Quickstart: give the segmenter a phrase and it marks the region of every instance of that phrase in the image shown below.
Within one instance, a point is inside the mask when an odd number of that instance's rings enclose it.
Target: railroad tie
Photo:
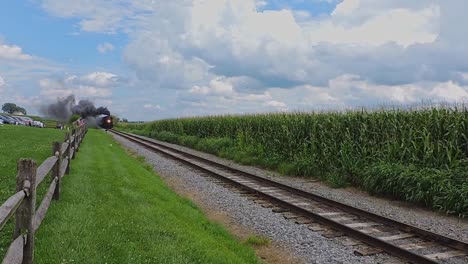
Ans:
[[[425,242],[421,243],[413,243],[399,246],[402,248],[407,250],[422,249],[434,246],[435,244],[432,242]]]
[[[329,218],[332,220],[336,222],[345,221],[351,220],[354,218],[350,217],[338,217],[334,218]]]
[[[380,230],[375,228],[367,228],[369,229],[365,229],[359,230],[359,231],[365,234],[379,233],[383,231]]]
[[[309,225],[308,228],[313,231],[316,232],[326,230],[326,229],[323,225],[315,223],[313,223]]]
[[[394,235],[392,236],[378,237],[380,240],[387,241],[391,241],[403,239],[410,238],[415,236],[414,234],[406,233],[402,233],[404,234]]]
[[[370,222],[366,223],[356,223],[344,224],[347,226],[351,228],[353,228],[367,227],[376,226],[381,224]],[[362,230],[361,231],[362,233]]]
[[[340,215],[345,213],[339,212],[325,212],[323,213],[318,213],[318,215],[323,216],[335,216]]]
[[[465,256],[467,255],[466,253],[461,251],[456,250],[454,251],[450,251],[446,252],[438,253],[433,254],[425,255],[425,257],[435,260],[440,259],[445,259],[455,257]]]
[[[297,218],[295,221],[296,224],[309,224],[314,222],[313,220],[308,218],[300,217],[301,218]]]

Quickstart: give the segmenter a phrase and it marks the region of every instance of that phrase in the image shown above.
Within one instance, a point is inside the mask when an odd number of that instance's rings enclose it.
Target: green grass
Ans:
[[[57,141],[63,141],[64,137],[64,131],[58,130],[40,129],[31,127],[6,125],[0,126],[0,204],[6,201],[11,195],[15,193],[17,162],[20,158],[30,158],[35,160],[39,166],[47,157],[52,155],[52,142]],[[11,236],[13,227],[11,219],[8,224],[0,233],[0,260],[6,251],[11,241]],[[46,184],[41,184],[39,190],[40,194],[47,188]]]
[[[468,144],[468,107],[461,105],[441,107],[430,107],[414,109],[387,109],[372,111],[365,110],[337,112],[287,113],[229,116],[217,116],[186,118],[163,120],[142,124],[119,124],[118,128],[124,130],[170,142],[180,144],[211,153],[249,165],[255,165],[278,171],[286,175],[312,177],[324,180],[335,188],[352,185],[367,190],[371,193],[407,201],[462,217],[468,217]]]
[[[271,240],[269,238],[261,236],[251,235],[243,242],[246,244],[252,246],[266,246],[271,244]]]
[[[168,188],[149,166],[142,164],[142,159],[131,157],[105,133],[91,129],[87,135],[75,161],[72,163],[71,174],[65,177],[62,184],[62,196],[60,202],[54,202],[36,236],[36,263],[259,263],[253,249],[237,241],[219,225],[209,222],[202,212],[192,202],[177,195]]]

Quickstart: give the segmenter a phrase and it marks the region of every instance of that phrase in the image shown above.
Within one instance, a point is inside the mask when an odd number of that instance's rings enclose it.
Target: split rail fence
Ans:
[[[56,142],[52,143],[52,156],[47,158],[38,168],[34,160],[26,159],[19,160],[17,166],[16,189],[16,193],[0,206],[0,231],[2,230],[9,219],[15,214],[15,225],[13,233],[13,240],[2,262],[4,264],[32,264],[34,256],[34,241],[35,233],[41,224],[47,212],[52,200],[59,200],[61,187],[61,179],[70,172],[70,161],[74,158],[87,131],[86,126],[82,126],[72,130],[71,134],[67,132],[64,143]],[[41,203],[36,210],[36,189],[39,185],[50,173],[50,186]]]

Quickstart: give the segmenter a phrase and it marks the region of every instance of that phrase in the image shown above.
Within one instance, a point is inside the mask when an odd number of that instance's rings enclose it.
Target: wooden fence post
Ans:
[[[76,148],[77,136],[76,130],[74,127],[72,130],[71,138],[72,136],[74,140],[70,147],[72,159],[75,159]],[[73,151],[72,149],[73,146]]]
[[[23,202],[17,210],[16,213],[16,218],[14,234],[15,239],[24,232],[27,232],[27,240],[24,247],[23,260],[23,264],[32,264],[34,255],[34,221],[35,215],[36,193],[36,161],[23,159],[18,162],[17,167],[18,172],[16,180],[16,190],[18,191],[25,190],[27,194]]]
[[[65,137],[65,141],[68,145],[68,152],[66,149],[65,152],[66,158],[68,162],[65,172],[67,175],[70,173],[70,164],[71,158],[70,160],[71,147],[72,147],[70,143],[70,135],[68,132]]]
[[[62,144],[59,142],[54,142],[52,146],[52,155],[56,156],[58,159],[55,165],[52,169],[51,174],[51,181],[53,181],[57,176],[57,182],[54,193],[53,198],[55,200],[59,200],[60,196],[61,188],[61,177],[60,172],[62,161],[62,155],[61,148]]]
[[[80,127],[78,127],[75,131],[75,152],[78,152],[79,150],[80,134]]]

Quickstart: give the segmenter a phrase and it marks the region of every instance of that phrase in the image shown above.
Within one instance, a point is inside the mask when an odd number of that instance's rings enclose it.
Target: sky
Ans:
[[[467,0],[190,0],[18,0],[0,2],[0,103],[13,102],[25,108],[32,114],[37,114],[40,106],[71,94],[80,99],[89,99],[99,106],[108,107],[112,113],[122,118],[145,121],[188,116],[294,111],[331,110],[384,105],[404,105],[425,102],[464,102],[468,97],[468,17],[465,12],[468,8]]]

